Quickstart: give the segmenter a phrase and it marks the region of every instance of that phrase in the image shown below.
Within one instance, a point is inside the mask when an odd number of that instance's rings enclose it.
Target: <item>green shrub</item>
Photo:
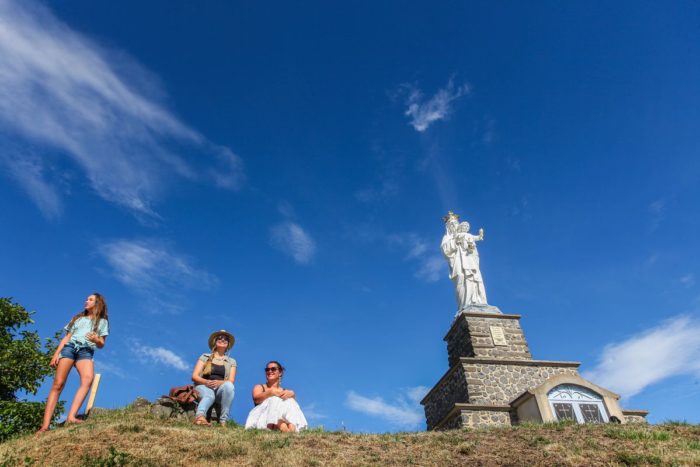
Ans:
[[[47,340],[43,349],[37,332],[26,330],[27,326],[33,324],[32,316],[33,312],[27,311],[24,307],[8,298],[0,297],[0,443],[16,434],[33,431],[41,426],[45,404],[18,401],[17,392],[35,394],[45,378],[53,374],[54,370],[49,365],[59,334]],[[63,411],[63,402],[57,405],[55,416]]]
[[[41,426],[46,403],[32,402],[4,401],[0,401],[0,443],[15,435],[36,431]],[[54,420],[63,410],[63,400],[57,404],[56,411],[54,415]]]

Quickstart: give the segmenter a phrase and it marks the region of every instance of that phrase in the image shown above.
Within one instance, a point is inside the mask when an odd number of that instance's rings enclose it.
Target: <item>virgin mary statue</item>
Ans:
[[[449,264],[450,272],[449,276],[455,284],[458,307],[458,312],[471,305],[488,305],[484,285],[479,266],[479,255],[475,242],[483,240],[484,236],[483,228],[479,230],[479,235],[469,234],[469,222],[459,222],[459,216],[450,211],[444,218],[446,231],[441,243],[441,249]]]

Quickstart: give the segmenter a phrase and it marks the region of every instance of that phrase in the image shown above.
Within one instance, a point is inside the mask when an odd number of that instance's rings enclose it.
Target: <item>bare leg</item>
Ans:
[[[55,410],[56,405],[64,387],[69,373],[74,363],[73,360],[66,358],[61,358],[58,363],[54,380],[47,399],[42,425],[38,432],[42,432],[48,430]]]
[[[69,423],[80,423],[83,421],[76,418],[77,413],[85,400],[94,376],[94,365],[92,360],[88,359],[84,359],[76,362],[75,365],[80,376],[80,385],[75,395],[66,420]]]
[[[288,431],[291,432],[296,432],[297,430],[295,425],[291,423],[287,423],[287,425],[289,429]]]
[[[285,422],[279,422],[279,430],[282,432],[289,432],[290,430],[288,424]]]

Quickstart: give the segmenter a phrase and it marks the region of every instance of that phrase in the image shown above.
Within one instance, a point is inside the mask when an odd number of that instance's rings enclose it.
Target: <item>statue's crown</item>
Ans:
[[[446,223],[450,221],[450,220],[454,220],[459,221],[459,216],[453,212],[451,211],[449,211],[447,215],[443,217],[444,224],[445,223]]]

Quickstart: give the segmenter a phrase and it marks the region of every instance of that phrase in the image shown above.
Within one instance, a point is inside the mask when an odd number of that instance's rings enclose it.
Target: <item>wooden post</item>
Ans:
[[[91,387],[90,395],[88,401],[85,413],[85,417],[89,416],[91,410],[93,406],[96,395],[99,385],[101,378],[101,374],[95,374]]]

